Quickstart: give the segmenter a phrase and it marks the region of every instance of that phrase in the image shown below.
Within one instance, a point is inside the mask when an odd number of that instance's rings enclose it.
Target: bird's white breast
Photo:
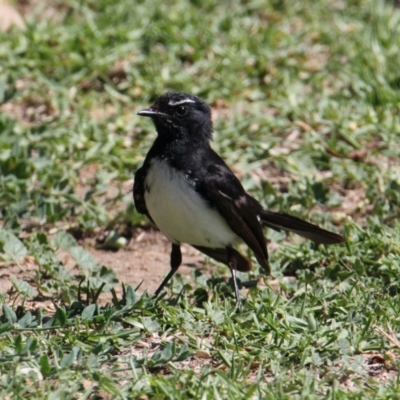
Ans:
[[[160,159],[153,159],[145,179],[145,202],[150,215],[157,226],[172,242],[187,243],[193,245],[217,248],[225,247],[237,243],[239,239],[219,213],[208,205],[206,201],[196,192],[192,182],[181,172],[169,166],[167,162]]]

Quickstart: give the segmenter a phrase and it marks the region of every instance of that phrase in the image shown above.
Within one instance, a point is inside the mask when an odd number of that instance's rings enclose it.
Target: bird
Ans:
[[[236,278],[236,271],[247,272],[251,269],[251,262],[234,247],[241,243],[246,244],[252,251],[257,261],[267,274],[271,274],[268,259],[267,242],[263,231],[264,227],[291,232],[320,244],[327,245],[344,242],[346,238],[336,233],[328,231],[294,216],[288,214],[266,210],[256,199],[246,192],[239,180],[225,162],[211,147],[213,126],[210,107],[200,97],[180,92],[166,92],[157,99],[152,106],[138,112],[139,116],[151,118],[158,134],[142,165],[135,174],[133,192],[134,203],[138,212],[146,216],[167,238],[171,243],[170,270],[154,294],[156,298],[169,282],[178,269],[182,261],[181,244],[186,243],[213,259],[228,266],[231,273],[236,304],[240,306],[239,291]]]

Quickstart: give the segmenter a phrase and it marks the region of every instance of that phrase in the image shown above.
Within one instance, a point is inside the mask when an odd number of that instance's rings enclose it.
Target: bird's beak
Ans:
[[[164,117],[167,115],[151,107],[146,109],[145,109],[138,112],[139,117],[140,116],[151,117],[151,118]]]

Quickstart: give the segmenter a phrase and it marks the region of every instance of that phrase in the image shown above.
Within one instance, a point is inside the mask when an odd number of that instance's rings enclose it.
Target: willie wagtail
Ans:
[[[236,300],[239,304],[239,294],[235,275],[235,271],[249,271],[251,267],[250,262],[233,247],[243,241],[251,250],[260,264],[269,275],[268,252],[262,227],[292,232],[321,244],[342,243],[345,239],[341,236],[287,214],[273,212],[263,209],[259,202],[246,193],[239,180],[221,158],[210,147],[213,129],[210,108],[205,102],[194,96],[183,93],[168,92],[158,98],[152,106],[139,112],[138,115],[152,118],[158,135],[147,155],[143,165],[135,174],[134,189],[134,200],[137,210],[148,217],[172,243],[170,261],[171,269],[155,293],[156,297],[176,272],[182,261],[180,246],[182,242],[189,244],[208,256],[228,266],[232,275]]]

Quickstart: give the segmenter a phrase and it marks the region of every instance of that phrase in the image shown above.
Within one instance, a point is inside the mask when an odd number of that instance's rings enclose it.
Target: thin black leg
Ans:
[[[168,283],[176,272],[181,264],[182,258],[180,247],[180,245],[176,244],[172,244],[170,259],[171,270],[170,271],[164,279],[161,284],[156,291],[154,295],[156,298],[159,294]]]
[[[239,291],[237,283],[236,274],[236,270],[232,268],[230,268],[234,289],[235,296],[237,308],[240,309],[241,307],[241,303]]]
[[[231,274],[233,283],[237,309],[240,310],[241,306],[241,303],[239,291],[236,278],[236,258],[234,257],[234,253],[232,252],[230,247],[227,247],[228,264]]]

